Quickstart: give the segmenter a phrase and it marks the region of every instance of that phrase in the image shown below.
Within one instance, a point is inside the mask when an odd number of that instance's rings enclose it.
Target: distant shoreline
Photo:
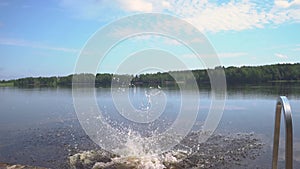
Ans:
[[[189,85],[196,81],[198,85],[210,85],[210,80],[209,76],[219,76],[220,70],[224,69],[226,77],[227,85],[231,86],[240,85],[256,85],[268,83],[300,83],[300,63],[296,63],[294,64],[279,64],[259,66],[226,67],[217,67],[213,69],[185,70],[179,71],[161,72],[136,75],[117,75],[106,73],[96,75],[87,73],[81,74],[72,74],[67,76],[37,77],[30,77],[11,80],[4,80],[0,81],[0,87],[18,87],[22,88],[33,87],[71,87],[73,83],[91,84],[95,84],[95,87],[111,87],[112,83],[123,83],[132,86],[140,86],[144,87],[151,86],[169,87],[170,86],[178,87],[178,84],[182,84]],[[176,75],[176,82],[173,76]]]

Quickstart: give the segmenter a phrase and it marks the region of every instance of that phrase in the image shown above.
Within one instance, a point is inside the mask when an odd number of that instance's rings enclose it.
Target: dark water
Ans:
[[[67,88],[51,89],[53,88],[29,89],[7,88],[0,88],[0,162],[17,163],[41,166],[55,168],[62,168],[67,167],[67,162],[69,156],[81,151],[99,148],[85,134],[80,126],[74,109],[72,97],[72,90]],[[247,133],[252,132],[264,139],[265,147],[262,153],[262,157],[258,163],[263,163],[266,167],[270,168],[271,164],[271,147],[273,135],[274,115],[276,100],[279,95],[285,95],[289,98],[293,112],[294,134],[294,165],[300,167],[300,85],[294,84],[287,85],[276,85],[237,87],[228,89],[226,104],[223,116],[215,133],[227,134],[225,133]],[[104,110],[104,115],[118,122],[125,121],[124,125],[130,125],[125,119],[120,116],[113,104],[110,93],[110,89],[97,89],[97,99],[101,109]],[[161,117],[163,119],[168,119],[170,123],[176,118],[176,111],[180,106],[180,91],[171,89],[162,89],[167,97],[167,102],[165,110]],[[200,89],[200,108],[195,129],[199,128],[206,116],[210,106],[210,91],[206,89]],[[136,95],[131,98],[133,106],[143,108],[147,107],[148,101],[145,92],[150,89],[138,88],[134,91]],[[169,125],[163,124],[159,120],[154,122],[151,126],[161,126],[161,130],[165,129]],[[284,154],[284,146],[281,146],[280,156],[281,164],[283,166]],[[145,130],[152,129],[147,126],[141,127],[140,126],[136,129]],[[282,128],[282,140],[284,140],[284,128]],[[188,93],[192,96],[194,92]]]

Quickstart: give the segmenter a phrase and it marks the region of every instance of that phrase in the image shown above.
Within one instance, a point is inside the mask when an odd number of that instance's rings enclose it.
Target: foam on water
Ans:
[[[116,157],[112,158],[110,162],[97,162],[93,165],[93,169],[105,168],[109,168],[113,166],[121,168],[123,167],[126,168],[147,169],[163,169],[167,168],[168,165],[177,163],[187,156],[183,151],[174,151],[163,154],[136,156],[124,156]],[[91,158],[92,153],[89,152],[85,152],[81,154],[81,158],[85,163],[90,162],[88,159]]]
[[[254,163],[247,160],[255,160],[261,153],[260,149],[262,149],[263,145],[254,133],[226,135],[217,134],[212,136],[207,142],[199,143],[197,139],[201,134],[198,132],[191,133],[177,146],[167,152],[159,154],[156,154],[148,150],[143,143],[143,137],[133,132],[128,132],[128,141],[123,149],[117,150],[126,155],[118,155],[102,150],[94,150],[81,152],[70,157],[70,164],[73,169],[107,169],[111,168],[120,169],[148,169],[193,168],[225,168],[223,167],[231,168],[235,168],[235,166],[243,166],[243,168],[257,168]]]
[[[128,166],[132,166],[139,169],[163,169],[167,167],[163,164],[170,163],[175,163],[179,161],[172,153],[176,153],[174,152],[170,152],[163,154],[158,154],[151,150],[151,142],[147,141],[147,143],[144,138],[137,132],[132,131],[134,130],[129,130],[127,136],[127,142],[125,143],[125,147],[121,149],[113,150],[118,154],[122,154],[122,156],[112,158],[112,161],[109,163],[96,163],[94,167],[102,168],[114,164],[125,164]]]
[[[121,168],[120,166],[124,166],[124,168],[149,169],[162,169],[167,168],[166,165],[174,163],[177,163],[188,155],[188,152],[183,150],[171,151],[161,154],[156,153],[151,150],[151,142],[148,141],[146,142],[143,136],[142,137],[139,133],[129,129],[127,136],[127,141],[124,147],[120,149],[115,149],[114,152],[119,155],[111,155],[113,154],[108,152],[102,151],[87,151],[80,153],[74,155],[70,157],[70,163],[73,168],[81,168],[75,165],[79,162],[86,166],[90,166],[94,169],[105,168],[109,168],[112,166],[118,166]],[[92,167],[90,163],[94,163]],[[106,157],[110,158],[109,161]]]

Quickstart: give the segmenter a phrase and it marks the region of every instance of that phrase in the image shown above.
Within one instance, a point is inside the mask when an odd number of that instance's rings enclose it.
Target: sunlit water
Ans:
[[[247,145],[263,144],[263,147],[257,148],[253,154],[260,156],[252,160],[248,155],[242,165],[237,165],[233,168],[246,168],[250,166],[261,166],[271,168],[271,148],[273,133],[275,102],[278,95],[287,95],[290,100],[293,112],[294,132],[294,165],[299,167],[300,159],[300,88],[298,85],[275,87],[265,86],[261,87],[244,87],[229,89],[223,117],[210,142],[215,144],[216,146],[207,143],[199,144],[195,141],[185,141],[173,149],[163,154],[154,154],[143,148],[142,139],[156,132],[161,132],[168,128],[175,119],[180,107],[180,91],[172,89],[161,89],[167,95],[167,102],[163,113],[160,118],[148,124],[140,124],[132,123],[119,114],[113,103],[110,93],[110,89],[97,89],[97,99],[101,110],[114,127],[123,129],[128,135],[128,141],[125,148],[119,151],[126,151],[127,156],[119,156],[115,154],[106,154],[109,162],[105,163],[97,160],[88,167],[102,167],[117,163],[131,162],[132,165],[142,168],[163,168],[176,164],[178,168],[187,165],[186,158],[195,163],[198,167],[203,168],[207,167],[205,162],[197,161],[192,158],[211,158],[211,162],[217,162],[216,158],[224,158],[219,155],[228,152],[218,148],[224,146],[228,149],[240,149],[225,141],[230,140],[235,143],[239,141],[242,150]],[[71,160],[78,165],[78,161],[74,160],[75,155],[90,161],[93,155],[86,155],[96,151],[100,151],[99,147],[87,137],[79,124],[73,106],[71,89],[66,88],[54,89],[45,88],[39,89],[0,88],[0,162],[17,163],[35,165],[54,168],[69,168]],[[200,131],[210,106],[210,91],[206,89],[200,89],[200,108],[197,120],[193,128],[194,134]],[[136,88],[130,96],[134,107],[146,110],[154,103],[147,93],[149,89],[145,88]],[[200,146],[214,148],[220,153],[210,157],[205,154],[207,150]],[[280,159],[282,166],[284,163],[284,146],[281,146]],[[230,163],[228,159],[223,159],[224,163],[218,163],[219,168]],[[255,141],[247,143],[245,138],[251,137]],[[189,135],[187,140],[195,140],[194,135]],[[284,128],[282,128],[282,140],[284,140]],[[242,154],[236,154],[238,158]],[[194,92],[190,91],[191,97]]]

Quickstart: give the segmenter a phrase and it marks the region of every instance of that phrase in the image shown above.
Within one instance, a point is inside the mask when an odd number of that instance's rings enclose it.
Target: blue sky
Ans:
[[[164,0],[160,1],[148,0],[88,0],[84,1],[74,0],[51,0],[47,1],[31,0],[0,0],[0,79],[11,79],[30,76],[61,76],[73,73],[75,64],[80,51],[90,37],[99,29],[119,18],[134,14],[148,12],[163,13],[173,15],[185,20],[192,24],[204,34],[215,49],[220,59],[221,65],[226,66],[259,65],[279,63],[300,63],[300,0],[287,1],[283,0],[268,1],[270,0],[254,1],[245,0],[241,1],[204,1]],[[194,69],[202,67],[193,61],[188,52],[176,43],[160,37],[153,36],[129,40],[118,47],[119,51],[112,51],[99,68],[99,72],[112,72],[114,67],[122,60],[121,56],[125,49],[129,55],[138,44],[144,44],[144,48],[151,48],[176,49],[174,52],[185,60],[188,67]]]

